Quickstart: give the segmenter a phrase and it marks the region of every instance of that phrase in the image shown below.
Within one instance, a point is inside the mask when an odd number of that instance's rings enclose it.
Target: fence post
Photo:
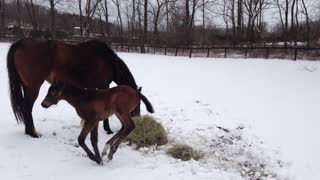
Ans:
[[[192,48],[190,48],[189,57],[190,59],[192,56]]]
[[[167,47],[165,47],[165,55],[167,55]]]
[[[116,45],[116,51],[118,51],[118,45]]]
[[[227,48],[225,48],[225,53],[224,58],[228,57],[227,56]]]
[[[128,45],[128,52],[130,52],[130,45]]]
[[[210,48],[208,48],[207,51],[207,57],[209,57],[210,53],[209,55],[210,51]]]
[[[154,55],[156,51],[156,47],[154,47],[154,53],[153,51]]]
[[[270,58],[269,57],[269,48],[266,48],[266,59]]]
[[[176,57],[178,54],[178,48],[176,48],[175,55]]]
[[[247,52],[248,48],[246,46],[245,51],[245,60],[247,57]]]
[[[140,48],[141,53],[144,53],[145,52],[144,47],[144,45],[141,45],[141,50]]]
[[[298,60],[297,59],[297,48],[295,46],[294,55],[294,61]]]

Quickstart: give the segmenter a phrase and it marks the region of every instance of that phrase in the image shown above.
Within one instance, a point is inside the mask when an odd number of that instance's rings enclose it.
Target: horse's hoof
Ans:
[[[29,132],[30,131],[27,131],[24,133],[34,138],[39,138],[43,135],[37,133],[34,129],[33,131]]]
[[[106,131],[108,135],[113,134],[113,131],[109,130],[111,131]]]

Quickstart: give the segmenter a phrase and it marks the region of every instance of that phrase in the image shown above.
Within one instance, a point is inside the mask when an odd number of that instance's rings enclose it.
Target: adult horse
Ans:
[[[101,89],[108,88],[112,81],[119,85],[127,85],[137,90],[137,87],[134,78],[123,60],[118,57],[113,50],[108,47],[105,43],[97,40],[93,40],[73,45],[51,40],[22,39],[12,44],[7,55],[7,65],[9,80],[11,105],[15,116],[18,122],[23,122],[25,125],[25,133],[33,137],[39,137],[34,126],[32,111],[34,103],[38,96],[41,85],[46,81],[52,83],[54,79],[64,81],[79,87],[88,88],[96,88]],[[108,118],[104,122],[104,128],[108,133],[112,133],[109,127]],[[139,105],[135,112],[140,113]]]

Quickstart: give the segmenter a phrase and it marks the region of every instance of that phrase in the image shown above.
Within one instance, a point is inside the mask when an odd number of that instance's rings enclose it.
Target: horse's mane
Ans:
[[[89,47],[95,54],[100,56],[104,58],[106,61],[110,61],[115,69],[114,73],[115,81],[118,85],[128,85],[136,90],[137,86],[137,85],[133,76],[131,72],[123,60],[103,41],[102,41],[94,39],[79,44],[79,46],[85,47]]]

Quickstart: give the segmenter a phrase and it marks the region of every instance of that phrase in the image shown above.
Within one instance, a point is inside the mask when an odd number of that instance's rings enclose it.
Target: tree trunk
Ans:
[[[17,15],[16,17],[17,25],[20,29],[21,27],[21,9],[20,0],[17,0],[16,2],[17,10]]]
[[[56,35],[56,31],[55,16],[55,4],[54,0],[49,0],[50,2],[50,10],[51,24],[50,28],[53,40],[54,38],[55,40]]]
[[[110,35],[109,21],[108,10],[107,0],[104,0],[105,11],[105,15],[106,27],[106,32],[108,38]]]
[[[147,41],[147,37],[148,21],[148,0],[145,0],[144,3],[144,29],[143,38],[143,42],[145,45]]]
[[[5,37],[5,5],[4,0],[1,0],[0,3],[0,14],[1,22],[0,27],[1,25],[1,30],[0,37]]]
[[[237,24],[237,34],[239,41],[242,41],[242,31],[243,27],[242,29],[243,11],[243,0],[238,0],[238,9]]]
[[[83,20],[82,5],[82,0],[78,0],[79,14],[80,12],[79,17],[80,15],[79,20],[80,34],[81,38],[83,38]]]

